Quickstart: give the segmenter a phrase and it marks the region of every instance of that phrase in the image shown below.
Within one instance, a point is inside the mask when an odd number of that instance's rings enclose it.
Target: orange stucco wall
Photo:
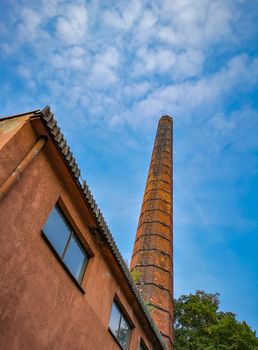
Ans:
[[[101,248],[88,229],[86,207],[70,177],[67,170],[50,151],[50,140],[47,145],[33,161],[0,203],[0,336],[1,350],[54,349],[66,350],[76,349],[103,350],[120,349],[108,330],[108,325],[113,298],[116,293],[136,327],[132,331],[130,349],[137,350],[141,335],[150,349],[154,349],[149,334],[140,324],[140,319],[128,298],[124,281],[119,279],[112,269],[112,264],[105,259]],[[40,232],[58,198],[61,201],[68,218],[81,239],[92,251],[94,255],[89,261],[82,284],[85,294],[81,292],[58,261],[42,237]],[[33,145],[38,137],[33,129],[29,120],[25,117],[19,119],[13,128],[4,128],[0,134],[0,185],[5,181]]]

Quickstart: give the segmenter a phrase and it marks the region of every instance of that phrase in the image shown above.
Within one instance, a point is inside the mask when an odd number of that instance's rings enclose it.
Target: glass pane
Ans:
[[[124,349],[128,349],[130,334],[130,327],[126,320],[122,317],[119,331],[118,340],[121,345],[123,348]]]
[[[67,241],[69,236],[69,233],[71,230],[68,224],[60,210],[57,206],[55,206],[49,216],[48,219],[43,228],[44,233],[55,249],[57,253],[61,256],[65,247]]]
[[[82,282],[81,281],[85,267],[87,260],[87,256],[85,251],[77,239],[73,234],[69,243],[63,260],[64,262],[78,282]]]
[[[142,342],[140,345],[140,349],[138,350],[147,350],[146,346],[145,345],[144,346]]]
[[[118,337],[118,333],[120,320],[121,316],[120,312],[115,303],[113,303],[112,308],[109,324],[109,327],[117,339]]]

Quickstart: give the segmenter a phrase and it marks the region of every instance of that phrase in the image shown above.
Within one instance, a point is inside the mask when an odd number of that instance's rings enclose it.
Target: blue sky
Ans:
[[[218,0],[84,1],[39,0],[35,1],[5,0],[1,2],[0,37],[0,72],[1,86],[0,103],[2,116],[41,108],[50,105],[71,146],[82,172],[103,212],[124,257],[129,262],[158,118],[164,113],[174,117],[174,216],[175,296],[198,289],[221,293],[221,309],[235,312],[240,320],[245,320],[258,331],[258,102],[258,0]]]

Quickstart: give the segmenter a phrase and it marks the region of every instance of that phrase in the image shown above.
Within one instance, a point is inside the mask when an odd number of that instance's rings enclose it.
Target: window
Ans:
[[[56,205],[53,209],[48,219],[43,228],[43,233],[59,257],[73,276],[77,281],[79,283],[81,283],[85,269],[88,260],[88,256],[85,250],[82,246],[65,217],[60,208]]]
[[[118,342],[122,348],[123,349],[127,350],[129,346],[129,342],[130,338],[131,328],[128,322],[119,308],[116,302],[114,302],[112,306],[111,316],[110,317],[109,328],[111,332]]]
[[[141,339],[139,350],[148,350],[147,346],[144,344],[142,340]]]

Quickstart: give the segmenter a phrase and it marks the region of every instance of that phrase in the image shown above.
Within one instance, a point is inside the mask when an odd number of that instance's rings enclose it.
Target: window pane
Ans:
[[[57,206],[55,206],[50,214],[46,223],[43,229],[43,231],[46,236],[49,240],[55,249],[57,253],[61,256],[63,252],[64,248],[69,236],[69,233],[71,230],[63,215],[60,210]]]
[[[113,334],[114,334],[117,339],[118,337],[118,333],[120,320],[121,316],[120,312],[115,303],[113,303],[112,308],[110,320],[109,325],[109,327]]]
[[[124,349],[128,349],[130,333],[130,327],[126,320],[122,317],[119,331],[118,340],[119,342],[123,348]]]
[[[78,282],[81,282],[82,276],[84,272],[85,267],[87,260],[87,256],[85,251],[79,242],[73,234],[69,243],[63,260],[64,262]]]
[[[141,342],[140,345],[140,349],[138,350],[148,350],[146,346]]]

